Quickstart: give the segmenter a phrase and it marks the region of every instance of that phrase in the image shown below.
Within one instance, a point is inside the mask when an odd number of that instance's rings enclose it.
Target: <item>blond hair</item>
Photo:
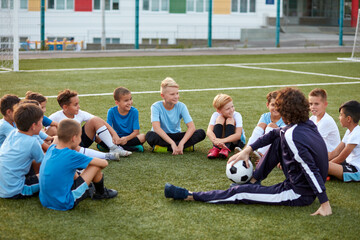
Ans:
[[[171,87],[179,88],[179,86],[171,77],[167,77],[161,82],[161,86],[160,89],[161,93],[165,93],[164,92],[166,88]]]
[[[217,95],[216,95],[213,101],[213,104],[214,108],[218,109],[219,110],[224,106],[230,102],[232,101],[232,99],[229,95],[225,94],[219,94]]]

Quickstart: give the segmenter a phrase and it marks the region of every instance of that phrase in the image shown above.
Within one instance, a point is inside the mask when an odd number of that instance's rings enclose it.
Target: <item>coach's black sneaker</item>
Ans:
[[[166,182],[164,191],[166,199],[167,198],[172,198],[176,200],[182,200],[186,199],[189,195],[189,193],[187,189],[175,186],[171,184],[167,183]]]
[[[108,199],[116,197],[118,194],[118,192],[116,190],[112,189],[107,189],[105,186],[104,188],[104,193],[102,194],[98,194],[100,193],[95,192],[95,194],[94,194],[92,199],[95,200]]]

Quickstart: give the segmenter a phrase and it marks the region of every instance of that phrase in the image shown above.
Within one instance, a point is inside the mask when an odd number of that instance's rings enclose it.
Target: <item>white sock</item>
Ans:
[[[251,145],[253,143],[259,138],[264,135],[264,131],[261,127],[257,126],[256,126],[253,131],[251,137],[249,138],[248,145]]]
[[[100,139],[111,149],[114,145],[117,146],[112,142],[112,138],[110,133],[109,132],[109,131],[105,125],[103,125],[103,126],[96,130],[96,132]]]
[[[96,158],[105,159],[105,157],[106,153],[105,153],[91,149],[87,148],[80,147],[80,148],[79,152],[89,157]]]
[[[275,128],[269,127],[267,126],[265,130],[265,134],[266,134],[273,130]]]

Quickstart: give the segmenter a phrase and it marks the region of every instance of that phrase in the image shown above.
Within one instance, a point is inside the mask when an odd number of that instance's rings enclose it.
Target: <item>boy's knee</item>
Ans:
[[[235,122],[234,118],[230,117],[232,118],[227,118],[225,123],[227,124],[225,125],[234,125],[235,123]]]
[[[221,115],[219,115],[216,119],[216,124],[220,124],[224,125],[225,121],[225,118]]]
[[[141,134],[137,135],[137,137],[141,143],[144,143],[146,140],[146,135],[144,134]]]

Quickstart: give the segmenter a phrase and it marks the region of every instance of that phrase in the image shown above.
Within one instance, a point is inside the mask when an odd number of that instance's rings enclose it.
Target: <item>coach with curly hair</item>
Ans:
[[[239,153],[231,157],[228,162],[233,164],[240,160],[249,159],[249,155],[252,151],[269,144],[272,144],[269,150],[260,161],[249,184],[238,185],[231,187],[227,190],[218,190],[203,192],[190,192],[186,189],[175,186],[168,183],[165,186],[165,197],[177,199],[201,201],[211,203],[235,203],[258,204],[293,206],[304,206],[312,204],[317,197],[321,204],[319,209],[311,215],[327,216],[332,214],[331,207],[326,193],[325,184],[328,171],[328,157],[326,145],[318,131],[316,125],[308,119],[309,113],[309,105],[307,100],[303,93],[297,89],[293,88],[287,88],[280,90],[275,102],[277,111],[281,114],[283,120],[287,125],[286,127],[275,129],[262,137]],[[264,186],[260,185],[261,180],[265,179],[267,176],[278,163],[280,163],[286,179],[281,183],[271,186]]]

